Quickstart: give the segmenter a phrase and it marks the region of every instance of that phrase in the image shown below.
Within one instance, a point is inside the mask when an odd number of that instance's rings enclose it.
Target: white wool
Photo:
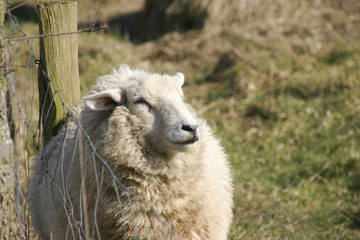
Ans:
[[[196,239],[217,240],[226,239],[232,217],[232,186],[230,170],[226,155],[218,140],[204,121],[196,117],[195,111],[183,101],[182,85],[184,80],[183,74],[163,75],[132,69],[122,64],[118,70],[113,70],[110,75],[100,77],[90,93],[83,98],[83,102],[76,108],[75,115],[80,121],[101,159],[92,150],[76,119],[70,118],[63,128],[46,146],[44,152],[37,157],[29,191],[29,200],[33,226],[41,239],[76,239],[83,238],[87,228],[91,238],[100,239]],[[120,182],[139,197],[142,202],[119,186],[115,190],[113,179],[100,160],[105,161]],[[86,193],[87,211],[84,211],[84,188]],[[76,224],[85,231],[77,232]],[[155,209],[156,213],[148,207]]]

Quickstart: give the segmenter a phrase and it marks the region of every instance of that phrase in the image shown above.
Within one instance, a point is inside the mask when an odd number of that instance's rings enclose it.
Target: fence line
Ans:
[[[40,60],[37,56],[35,49],[31,42],[32,37],[28,36],[25,31],[21,28],[17,19],[8,8],[7,17],[9,24],[9,33],[6,39],[22,39],[22,41],[8,41],[5,45],[7,55],[5,66],[7,89],[1,89],[1,93],[7,92],[7,117],[9,124],[10,135],[13,141],[13,147],[10,159],[1,159],[0,176],[5,184],[6,189],[15,189],[7,193],[0,191],[2,201],[0,207],[1,219],[0,228],[0,238],[15,239],[34,239],[36,235],[31,231],[29,208],[26,199],[26,192],[29,186],[30,170],[30,162],[36,155],[45,157],[41,158],[46,174],[50,180],[54,178],[56,171],[64,171],[61,166],[68,139],[75,136],[75,144],[81,146],[84,141],[84,147],[91,150],[90,157],[84,150],[84,156],[80,156],[80,160],[93,162],[95,169],[94,173],[97,187],[97,195],[94,212],[85,214],[81,213],[78,219],[74,213],[74,204],[79,204],[81,210],[86,209],[85,195],[80,195],[85,192],[84,183],[79,188],[80,201],[76,203],[70,197],[67,179],[63,178],[62,185],[58,185],[51,181],[52,187],[62,194],[63,206],[69,222],[69,234],[75,238],[86,235],[86,238],[100,238],[100,230],[97,224],[97,211],[100,204],[99,195],[103,188],[104,180],[107,173],[111,177],[113,188],[117,197],[120,210],[124,213],[125,209],[121,208],[124,197],[131,203],[138,202],[154,214],[160,220],[164,227],[164,236],[171,239],[176,235],[164,219],[162,219],[155,209],[134,193],[121,182],[108,164],[99,154],[77,115],[65,102],[52,80],[44,70],[40,69],[41,73],[48,78],[50,84],[54,89],[62,104],[63,109],[78,126],[77,132],[70,132],[73,131],[65,126],[63,130],[65,133],[61,142],[61,151],[58,155],[58,161],[55,169],[50,169],[46,160],[45,143],[42,129],[41,118],[47,119],[48,114],[44,114],[37,118],[36,113],[44,106],[41,102],[37,108],[37,93],[36,88],[37,70]],[[19,47],[25,40],[29,51],[25,73],[25,84],[21,85],[20,71],[16,63],[19,58]],[[86,174],[91,174],[85,165],[82,175],[82,184]],[[96,166],[101,166],[101,176],[97,175]],[[1,172],[2,167],[13,172],[6,174]],[[86,221],[92,221],[93,229],[86,229],[89,225]],[[74,152],[71,162],[76,161],[76,156]],[[136,217],[137,212],[132,212],[132,217]],[[88,219],[90,214],[93,219]],[[17,38],[19,34],[23,35]]]

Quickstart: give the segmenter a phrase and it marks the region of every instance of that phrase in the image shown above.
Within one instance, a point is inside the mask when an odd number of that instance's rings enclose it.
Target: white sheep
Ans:
[[[111,74],[99,78],[97,83],[62,129],[49,143],[41,155],[37,157],[29,191],[29,200],[33,226],[41,239],[192,239],[217,240],[226,239],[232,217],[232,181],[226,154],[204,121],[196,118],[194,109],[184,103],[184,97],[181,88],[184,82],[184,74],[178,73],[172,76],[149,73],[139,70],[131,70],[127,65],[122,65],[119,70],[113,70]]]

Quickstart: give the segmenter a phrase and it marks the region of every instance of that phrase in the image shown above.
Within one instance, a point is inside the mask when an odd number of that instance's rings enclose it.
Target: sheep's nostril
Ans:
[[[181,130],[187,131],[195,134],[198,127],[198,125],[189,125],[183,124],[181,128]]]

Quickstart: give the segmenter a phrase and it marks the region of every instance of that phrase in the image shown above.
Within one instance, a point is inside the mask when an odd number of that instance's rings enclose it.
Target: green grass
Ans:
[[[217,134],[222,138],[233,167],[234,181],[234,221],[229,239],[360,239],[360,208],[359,201],[360,179],[360,105],[359,97],[360,89],[360,44],[342,46],[335,44],[331,49],[316,56],[308,56],[312,61],[311,70],[306,69],[300,62],[302,57],[292,59],[285,64],[275,56],[267,59],[273,67],[273,72],[286,71],[282,79],[274,80],[274,73],[259,82],[255,75],[250,75],[247,82],[257,86],[255,91],[245,90],[245,94],[225,95],[210,84],[206,97],[201,96],[197,99],[204,104],[215,103],[215,107],[204,113],[205,117],[216,124]],[[238,73],[244,72],[253,67],[239,63],[242,67]],[[260,67],[258,73],[264,73],[270,64],[266,63]]]

